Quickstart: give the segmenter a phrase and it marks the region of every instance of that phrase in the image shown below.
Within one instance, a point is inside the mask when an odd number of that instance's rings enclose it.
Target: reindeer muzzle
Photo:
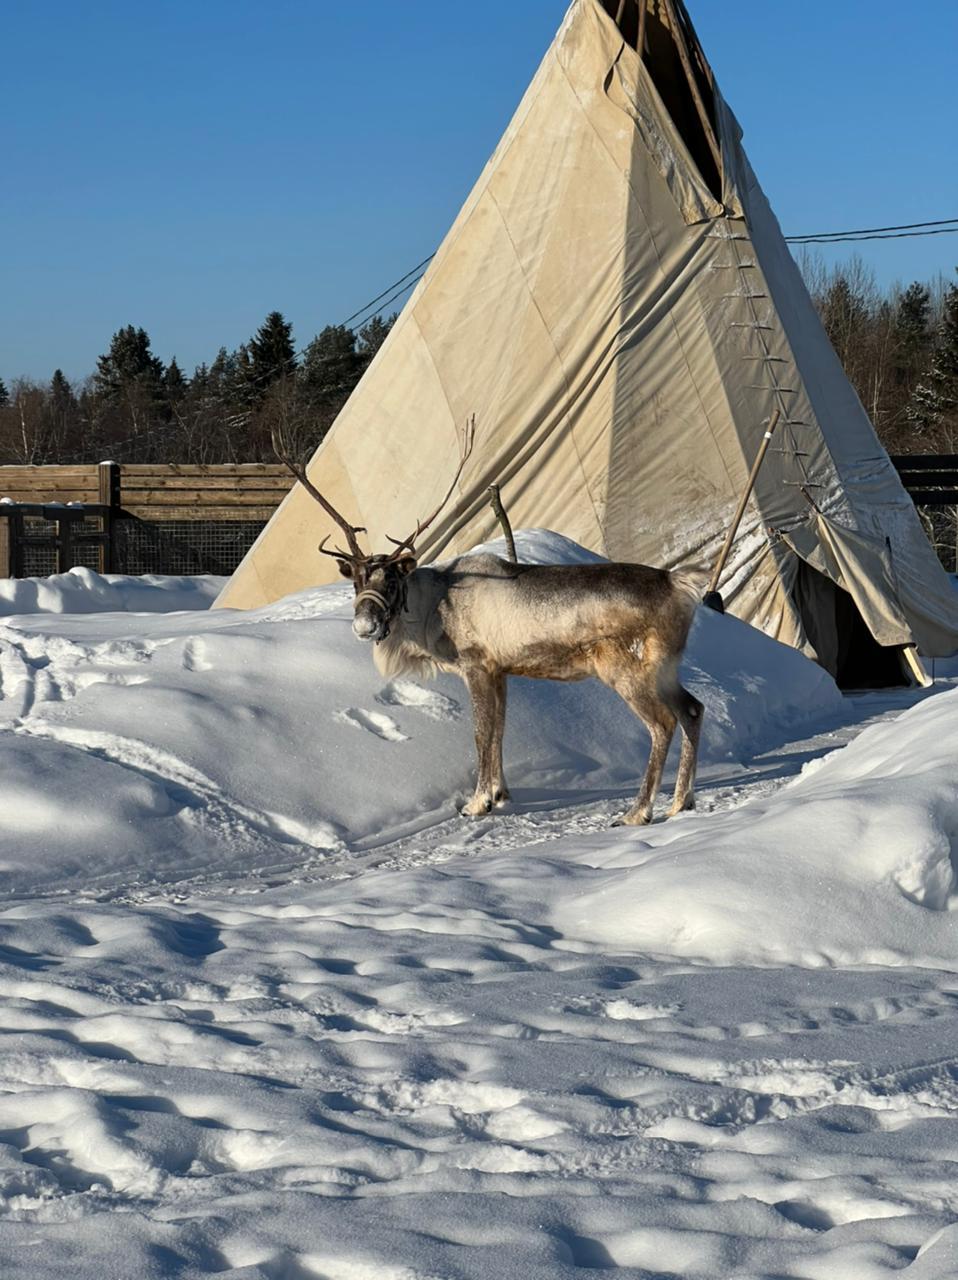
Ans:
[[[390,618],[393,606],[383,594],[372,588],[367,588],[357,593],[354,602],[355,613],[352,628],[356,637],[365,640],[383,640],[388,635]],[[370,611],[365,611],[362,615],[358,612],[360,604],[367,599],[382,608],[382,616],[375,615]]]

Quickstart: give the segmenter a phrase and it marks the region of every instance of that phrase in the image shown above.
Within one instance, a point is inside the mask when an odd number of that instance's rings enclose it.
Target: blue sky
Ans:
[[[271,308],[285,312],[300,346],[325,324],[341,321],[435,248],[490,153],[563,16],[563,0],[486,0],[482,5],[386,0],[280,0],[269,5],[241,0],[83,0],[5,0],[0,109],[3,173],[0,206],[5,248],[0,296],[0,374],[8,384],[20,373],[45,380],[58,365],[74,378],[88,374],[116,329],[130,323],[147,329],[156,353],[187,368],[249,338]],[[958,217],[955,68],[958,2],[942,0],[689,0],[690,11],[727,99],[743,124],[748,153],[787,234]],[[958,235],[862,244],[859,249],[882,283],[951,273],[958,262]]]

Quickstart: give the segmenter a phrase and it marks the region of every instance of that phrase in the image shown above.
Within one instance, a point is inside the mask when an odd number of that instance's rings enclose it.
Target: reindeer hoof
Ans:
[[[637,826],[646,825],[650,823],[652,819],[651,811],[631,811],[614,820],[611,824],[612,827],[625,826]]]
[[[476,817],[488,814],[492,808],[492,799],[487,795],[480,797],[475,797],[460,809],[460,814],[463,816]]]
[[[667,817],[673,817],[683,812],[694,811],[696,807],[694,795],[688,795],[682,803],[674,803],[668,812]]]

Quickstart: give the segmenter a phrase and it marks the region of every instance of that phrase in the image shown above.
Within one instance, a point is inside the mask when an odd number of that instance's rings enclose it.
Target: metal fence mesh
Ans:
[[[265,525],[264,521],[191,521],[167,520],[154,522],[134,519],[116,521],[114,528],[114,564],[116,572],[124,574],[232,574]]]
[[[25,576],[34,577],[48,576],[56,572],[56,548],[53,540],[56,536],[57,528],[54,522],[32,517],[25,517],[23,521],[24,539],[47,538],[51,540],[49,545],[37,546],[26,543],[23,548],[23,571]]]
[[[43,519],[38,516],[24,516],[23,529],[25,539],[45,539],[45,545],[32,545],[28,540],[23,547],[23,574],[29,577],[41,577],[53,574],[57,572],[56,522]],[[71,566],[84,566],[96,570],[99,563],[99,548],[95,542],[84,542],[85,537],[98,534],[100,529],[99,518],[92,517],[71,520],[72,553]]]

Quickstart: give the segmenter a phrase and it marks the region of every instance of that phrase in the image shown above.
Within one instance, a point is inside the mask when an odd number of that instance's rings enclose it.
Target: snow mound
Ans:
[[[351,635],[351,590],[337,585],[300,593],[256,612],[219,610],[129,618],[125,613],[19,617],[0,627],[0,727],[10,730],[0,738],[0,891],[17,894],[43,889],[95,887],[130,879],[165,881],[204,872],[239,873],[254,867],[301,865],[408,824],[451,819],[473,784],[474,754],[468,698],[459,679],[381,681],[369,650]],[[505,747],[507,773],[517,805],[534,805],[581,793],[614,789],[624,797],[644,770],[648,740],[644,727],[615,694],[594,680],[568,685],[520,679],[511,681]],[[684,676],[707,707],[702,761],[735,760],[781,741],[797,724],[810,725],[843,705],[832,680],[810,661],[738,621],[700,609],[692,633]],[[536,531],[520,540],[523,555],[571,561],[593,556],[557,535]]]
[[[144,612],[168,612],[209,608],[228,579],[210,575],[188,576],[154,575],[102,575],[86,567],[76,567],[66,573],[36,578],[0,579],[0,617],[35,613],[74,614],[109,611]]]
[[[563,935],[597,945],[703,959],[716,964],[882,965],[911,964],[958,969],[958,934],[954,921],[958,836],[958,772],[955,767],[958,689],[931,698],[893,721],[867,728],[850,746],[807,765],[801,776],[766,802],[753,802],[745,810],[693,820],[654,833],[592,843],[567,852],[578,863],[589,863],[579,877],[577,892],[557,899],[548,919]]]

